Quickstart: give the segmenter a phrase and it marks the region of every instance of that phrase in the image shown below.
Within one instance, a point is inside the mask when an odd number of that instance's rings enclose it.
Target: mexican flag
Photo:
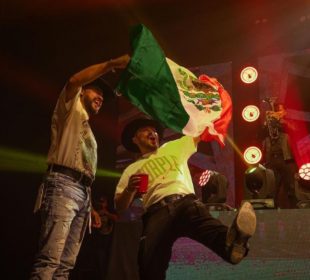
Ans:
[[[185,135],[189,135],[195,137],[200,136],[203,141],[217,140],[219,143],[224,144],[224,137],[230,121],[232,111],[231,100],[228,94],[222,86],[216,79],[203,75],[197,77],[190,71],[166,57],[164,53],[150,31],[144,25],[138,25],[133,28],[131,34],[131,42],[133,51],[130,63],[122,74],[121,78],[116,90],[121,94],[129,99],[132,104],[136,106],[142,111],[167,127]]]

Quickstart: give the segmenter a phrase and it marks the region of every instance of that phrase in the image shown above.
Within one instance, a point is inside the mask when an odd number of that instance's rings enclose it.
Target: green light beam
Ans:
[[[44,173],[47,168],[46,160],[46,156],[16,149],[0,146],[0,171],[13,172],[36,173]],[[96,177],[104,177],[117,178],[121,176],[121,173],[112,170],[104,169],[98,169],[97,172]]]

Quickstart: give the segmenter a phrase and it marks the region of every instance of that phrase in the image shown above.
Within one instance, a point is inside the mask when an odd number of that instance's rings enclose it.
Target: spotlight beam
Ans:
[[[236,152],[243,161],[244,161],[243,154],[239,148],[235,143],[231,137],[230,137],[227,133],[226,138],[228,142]]]
[[[36,173],[40,174],[45,172],[47,168],[46,160],[46,156],[39,154],[33,153],[26,151],[19,150],[7,147],[0,146],[0,172],[11,172],[32,173]],[[118,178],[121,174],[112,170],[104,169],[98,169],[96,176],[99,177],[103,177]]]

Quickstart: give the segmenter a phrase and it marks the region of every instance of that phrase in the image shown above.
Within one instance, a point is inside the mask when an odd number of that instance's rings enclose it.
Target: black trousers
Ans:
[[[295,194],[295,174],[297,171],[297,164],[293,161],[285,161],[282,156],[275,157],[271,155],[271,160],[266,166],[274,171],[275,179],[275,201],[276,207],[285,208],[296,208],[297,201]]]
[[[226,236],[227,232],[227,227],[217,220],[212,217],[205,205],[192,195],[188,195],[159,209],[152,211],[147,211],[143,217],[143,232],[140,243],[139,254],[139,258],[140,280],[158,280],[165,279],[166,271],[168,267],[172,251],[173,243],[180,237],[188,237],[203,244],[225,260],[228,260],[228,255],[225,249]]]

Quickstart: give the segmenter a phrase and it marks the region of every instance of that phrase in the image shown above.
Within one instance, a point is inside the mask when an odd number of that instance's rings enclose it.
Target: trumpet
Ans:
[[[271,97],[263,99],[263,103],[264,102],[268,103],[271,109],[271,111],[266,111],[266,123],[268,130],[269,136],[271,140],[275,140],[279,138],[281,125],[280,120],[281,119],[284,117],[283,112],[276,112],[275,110],[275,106],[274,106],[277,99],[276,97]]]
[[[267,113],[266,116],[266,122],[268,130],[268,132],[270,139],[274,140],[279,138],[280,133],[279,129],[280,127],[280,123],[279,119],[278,119],[272,115]]]

